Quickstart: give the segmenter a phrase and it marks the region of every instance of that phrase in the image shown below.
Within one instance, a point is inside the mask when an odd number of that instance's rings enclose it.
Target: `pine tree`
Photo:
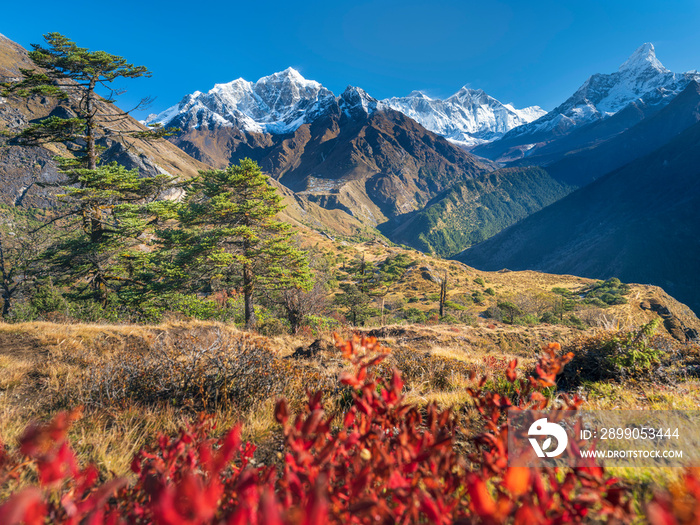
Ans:
[[[496,304],[498,308],[503,311],[504,314],[510,317],[510,324],[513,324],[515,317],[523,313],[519,307],[513,303],[509,301],[500,301]]]
[[[143,236],[150,226],[161,218],[174,216],[175,202],[159,198],[172,184],[172,177],[168,175],[140,178],[137,170],[128,170],[114,162],[94,169],[75,169],[72,173],[78,184],[64,188],[65,194],[59,195],[59,199],[64,205],[64,219],[62,225],[66,234],[43,254],[43,258],[56,281],[61,284],[77,286],[79,298],[92,298],[105,306],[111,293],[119,293],[124,301],[129,302],[143,292],[147,285],[140,277],[147,253],[143,248],[147,241]]]
[[[349,315],[354,326],[364,325],[365,321],[370,317],[376,313],[374,308],[370,307],[371,297],[366,293],[364,293],[360,287],[354,283],[341,283],[340,286],[343,292],[336,295],[334,300],[336,304],[346,308]]]
[[[53,221],[65,229],[65,235],[47,250],[43,258],[58,283],[65,285],[78,285],[80,298],[92,297],[105,305],[112,292],[122,292],[135,285],[140,291],[146,285],[135,276],[140,271],[135,261],[143,259],[143,251],[131,249],[144,243],[143,235],[148,226],[162,213],[172,213],[173,202],[157,200],[175,183],[172,177],[165,175],[141,178],[137,172],[115,164],[99,165],[100,141],[118,139],[126,143],[130,137],[148,140],[165,137],[175,131],[158,128],[147,130],[120,125],[129,115],[114,105],[118,93],[110,84],[118,79],[151,76],[146,67],[130,64],[124,58],[101,51],[88,51],[59,33],[45,34],[46,47],[33,43],[29,56],[38,69],[21,69],[22,80],[4,85],[3,95],[25,97],[40,96],[56,99],[60,110],[30,125],[12,137],[11,141],[20,145],[40,145],[50,143],[64,143],[72,156],[57,159],[65,178],[61,181],[65,193],[58,198],[65,205]],[[142,109],[149,101],[145,98],[135,109]]]
[[[189,184],[179,216],[181,227],[161,232],[165,255],[170,253],[166,284],[169,289],[186,289],[198,293],[210,293],[216,288],[239,287],[244,295],[244,313],[246,328],[255,328],[254,294],[292,288],[308,290],[313,286],[307,259],[293,244],[291,226],[274,217],[284,208],[281,196],[269,185],[266,177],[255,162],[244,158],[238,166],[231,166],[224,170],[204,171]]]
[[[128,113],[114,106],[115,98],[120,92],[111,87],[111,83],[120,78],[150,77],[150,73],[145,66],[136,66],[127,62],[124,58],[101,51],[92,51],[79,47],[72,41],[59,33],[44,34],[47,47],[33,44],[28,56],[39,69],[20,69],[23,77],[20,81],[4,85],[3,95],[27,97],[38,95],[56,99],[63,110],[60,115],[51,115],[27,127],[14,137],[15,142],[22,145],[37,145],[49,143],[66,143],[73,154],[73,159],[63,159],[64,166],[81,167],[96,169],[98,162],[98,141],[103,138],[129,138],[153,139],[166,136],[175,131],[156,127],[150,130],[127,130],[117,124],[128,118]],[[151,100],[143,99],[135,109],[143,109]],[[98,89],[107,94],[106,99],[97,93]]]
[[[3,219],[0,223],[0,296],[2,307],[1,318],[8,318],[16,298],[22,294],[26,288],[28,275],[36,265],[36,256],[46,244],[44,232],[33,231],[42,222],[34,216],[42,212],[31,212],[8,208],[0,204],[0,215]]]

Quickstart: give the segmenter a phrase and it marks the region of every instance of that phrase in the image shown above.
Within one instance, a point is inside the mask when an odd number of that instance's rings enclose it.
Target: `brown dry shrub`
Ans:
[[[196,410],[212,410],[231,407],[245,410],[264,400],[286,395],[292,400],[303,398],[307,388],[322,388],[332,380],[310,367],[280,359],[271,348],[267,339],[243,333],[233,333],[218,329],[213,331],[193,330],[176,333],[163,333],[148,349],[138,348],[126,349],[89,367],[83,377],[81,402],[91,405],[110,405],[128,403],[147,404],[166,404]]]
[[[476,370],[474,366],[459,360],[443,356],[434,355],[428,352],[419,352],[404,348],[393,349],[387,362],[394,366],[400,371],[405,382],[411,387],[432,391],[436,390],[443,391],[450,391],[456,388]]]

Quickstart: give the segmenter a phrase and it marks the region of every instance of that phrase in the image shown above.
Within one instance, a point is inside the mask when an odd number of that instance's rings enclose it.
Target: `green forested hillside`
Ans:
[[[571,191],[569,187],[553,179],[544,169],[535,167],[521,167],[501,169],[454,186],[436,198],[423,209],[397,227],[387,224],[382,229],[393,241],[406,244],[425,252],[433,252],[441,256],[450,256],[490,237],[507,227],[563,197]]]

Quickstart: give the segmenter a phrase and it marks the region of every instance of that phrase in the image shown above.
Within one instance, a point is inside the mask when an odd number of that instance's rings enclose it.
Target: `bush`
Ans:
[[[405,319],[411,323],[417,324],[418,323],[424,323],[427,321],[427,317],[425,313],[417,308],[412,307],[407,309],[403,310],[403,315]]]
[[[401,348],[392,351],[387,361],[399,370],[404,381],[412,388],[416,388],[423,392],[454,390],[455,386],[464,382],[475,370],[474,366],[453,358],[434,355],[428,352],[418,352]]]
[[[516,316],[520,316],[523,312],[518,306],[511,302],[507,301],[498,301],[497,306],[503,314],[504,321],[508,321],[510,324],[514,324]]]
[[[58,288],[54,286],[53,282],[49,280],[48,282],[41,285],[37,288],[31,299],[31,304],[38,314],[57,313],[68,315],[69,311],[69,303]]]
[[[67,440],[67,430],[78,413],[61,413],[49,424],[28,426],[16,448],[1,452],[0,481],[37,469],[39,487],[30,486],[14,494],[0,508],[3,523],[189,523],[314,524],[375,523],[469,523],[540,522],[577,523],[607,519],[625,523],[633,520],[629,491],[599,465],[564,470],[553,467],[519,468],[507,467],[507,423],[502,422],[506,408],[546,407],[550,401],[544,394],[570,356],[558,356],[558,345],[547,346],[533,377],[519,380],[514,360],[503,374],[514,396],[502,396],[485,388],[486,377],[468,391],[483,421],[483,432],[469,440],[474,452],[466,457],[457,450],[458,420],[450,410],[440,410],[434,402],[422,408],[404,402],[402,374],[395,372],[389,380],[370,373],[385,357],[375,339],[356,338],[347,342],[339,341],[339,348],[355,369],[340,377],[351,397],[348,409],[336,420],[325,412],[321,392],[310,393],[304,409],[292,415],[285,400],[278,401],[274,418],[282,426],[284,469],[254,463],[255,446],[241,443],[239,425],[215,440],[210,420],[203,416],[173,437],[163,435],[135,455],[131,465],[136,478],[132,483],[122,478],[101,481],[94,465],[81,469]],[[673,524],[674,500],[659,494],[643,512],[651,511]],[[561,408],[576,411],[582,400],[563,398]],[[700,497],[697,481],[684,490]]]
[[[14,302],[11,307],[9,312],[8,321],[18,323],[34,321],[38,319],[39,315],[37,309],[32,305],[31,300],[23,299]]]
[[[484,293],[490,296],[495,296],[496,294],[495,290],[493,288],[489,287],[484,290]]]
[[[460,312],[456,315],[461,323],[471,326],[477,326],[478,322],[475,316],[468,312],[464,311],[465,312]]]
[[[593,336],[587,336],[572,343],[568,349],[574,352],[574,358],[562,377],[562,385],[568,387],[577,386],[582,381],[593,381],[610,380],[623,381],[631,377],[654,379],[662,379],[656,372],[664,352],[658,346],[661,341],[655,341],[652,336],[658,324],[656,319],[641,327],[638,331],[622,331],[615,333],[607,332]]]
[[[267,336],[276,336],[290,333],[290,326],[288,321],[274,316],[267,316],[257,322],[256,331],[262,335]]]
[[[623,304],[627,304],[627,299],[622,297],[630,292],[630,285],[622,284],[618,278],[611,278],[603,282],[598,282],[583,289],[581,292],[584,298],[584,303],[604,308],[611,305]]]
[[[247,334],[232,334],[217,329],[213,334],[197,331],[176,336],[165,335],[146,351],[140,350],[131,355],[122,354],[116,359],[96,364],[88,370],[85,376],[85,401],[89,404],[106,405],[119,404],[127,401],[139,404],[168,404],[196,410],[233,406],[246,409],[257,401],[282,394],[288,382],[287,371],[264,341]]]
[[[459,319],[453,315],[447,313],[441,317],[439,321],[444,324],[459,324]]]
[[[539,324],[539,319],[535,316],[531,314],[527,314],[516,317],[514,324],[524,325],[528,325],[530,326]]]
[[[587,326],[580,318],[573,314],[570,314],[565,320],[565,324],[582,330],[587,328]]]
[[[448,300],[446,300],[444,304],[445,304],[445,307],[451,309],[460,311],[466,309],[466,307],[458,303]]]
[[[474,283],[478,284],[481,286],[485,286],[485,282],[482,277],[478,277],[474,279]]]
[[[497,321],[502,321],[503,319],[503,313],[501,309],[497,306],[491,306],[486,310],[484,314],[486,318],[493,319]]]
[[[550,311],[545,311],[540,318],[540,322],[542,323],[553,324],[559,324],[560,320],[560,317],[555,314],[554,312]]]
[[[319,337],[324,334],[331,332],[339,328],[341,323],[336,318],[313,315],[306,315],[304,318],[303,324],[310,328],[314,337]]]
[[[584,299],[583,303],[586,304],[600,308],[605,308],[609,305],[602,300],[601,298],[595,297],[592,297]]]

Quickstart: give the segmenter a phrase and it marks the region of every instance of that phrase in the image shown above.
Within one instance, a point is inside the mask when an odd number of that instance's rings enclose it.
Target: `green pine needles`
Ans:
[[[205,294],[221,289],[235,288],[242,292],[244,300],[244,313],[246,328],[253,328],[255,324],[254,295],[259,292],[268,295],[280,290],[294,288],[309,290],[313,285],[307,259],[293,243],[291,226],[275,218],[283,208],[281,196],[272,188],[256,163],[249,159],[243,159],[238,166],[231,166],[224,170],[204,171],[186,187],[186,195],[178,214],[179,227],[160,231],[163,252],[167,257],[167,277],[164,283],[167,288],[186,289],[193,293]]]
[[[57,103],[51,114],[25,127],[10,139],[18,146],[38,146],[50,143],[63,143],[71,154],[57,160],[64,177],[55,216],[42,227],[52,235],[35,259],[41,268],[33,278],[17,276],[23,268],[17,246],[0,229],[0,269],[3,315],[7,317],[19,285],[25,287],[33,310],[44,311],[48,303],[38,290],[49,290],[50,304],[91,305],[103,312],[123,312],[132,319],[154,320],[167,311],[193,312],[207,316],[217,309],[215,294],[235,295],[243,298],[246,328],[256,327],[255,302],[264,299],[271,304],[286,290],[309,291],[314,284],[305,254],[295,246],[290,225],[275,218],[284,207],[279,196],[255,162],[248,159],[226,169],[205,171],[190,181],[178,182],[170,175],[145,176],[118,164],[100,163],[100,153],[112,140],[128,144],[127,138],[160,139],[178,130],[118,125],[129,116],[113,104],[116,91],[109,86],[117,79],[151,76],[145,66],[134,66],[123,58],[101,51],[88,51],[59,33],[45,34],[46,46],[34,45],[29,55],[37,69],[21,69],[23,79],[2,86],[3,97],[50,97]]]
[[[124,58],[101,51],[92,51],[79,47],[71,40],[56,32],[44,35],[46,47],[33,43],[29,56],[38,69],[20,69],[23,77],[20,81],[3,85],[2,95],[23,97],[42,96],[55,99],[62,110],[26,127],[13,137],[15,143],[21,145],[38,145],[57,142],[66,143],[73,156],[63,160],[65,165],[95,169],[99,163],[100,140],[108,138],[124,140],[130,137],[147,140],[165,137],[178,130],[155,127],[151,130],[127,129],[118,123],[128,118],[128,113],[114,106],[115,98],[120,92],[111,87],[111,83],[120,78],[150,77],[150,73],[145,66],[138,66],[128,63]],[[144,109],[150,103],[151,99],[142,99],[136,107],[131,110]],[[107,97],[99,96],[98,90]]]

